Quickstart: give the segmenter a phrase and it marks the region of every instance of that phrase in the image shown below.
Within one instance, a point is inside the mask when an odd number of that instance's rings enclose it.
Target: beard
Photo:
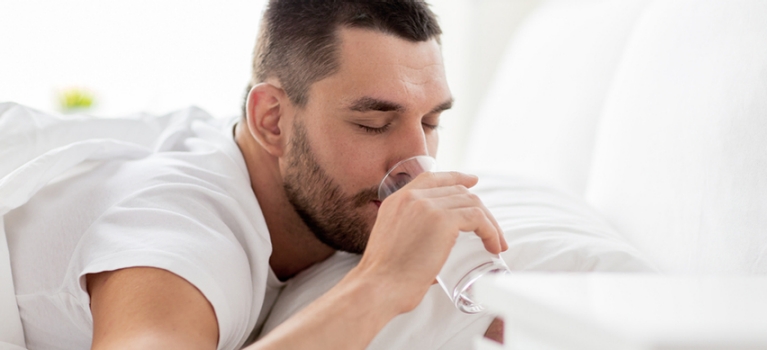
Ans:
[[[363,190],[351,196],[345,195],[341,188],[321,167],[312,151],[307,139],[304,125],[297,120],[293,125],[294,129],[286,159],[288,163],[284,180],[284,190],[289,201],[302,220],[320,241],[334,249],[359,254],[364,252],[372,228],[368,221],[362,214],[362,209],[372,201],[377,199],[377,188],[372,188]]]

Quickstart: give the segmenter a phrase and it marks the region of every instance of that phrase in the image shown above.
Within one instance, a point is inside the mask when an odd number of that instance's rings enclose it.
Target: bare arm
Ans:
[[[504,336],[503,332],[504,324],[503,320],[499,318],[495,318],[489,326],[484,336],[484,337],[495,341],[502,344],[504,343]]]
[[[184,279],[166,270],[146,267],[136,267],[88,275],[87,280],[88,291],[91,297],[91,308],[94,324],[92,349],[216,349],[218,340],[218,326],[214,310],[200,291]]]
[[[455,173],[424,174],[383,202],[362,260],[341,282],[306,308],[272,331],[262,340],[251,346],[248,350],[267,349],[361,349],[368,345],[379,331],[395,316],[414,309],[426,293],[447,257],[459,231],[475,231],[482,238],[486,248],[495,254],[507,248],[500,229],[495,221],[477,198],[465,189],[476,184],[477,178]]]
[[[383,288],[382,284],[359,270],[352,270],[338,285],[280,326],[269,333],[267,337],[252,345],[248,350],[265,349],[363,349],[390,320],[401,312],[399,302],[393,298],[394,292]]]

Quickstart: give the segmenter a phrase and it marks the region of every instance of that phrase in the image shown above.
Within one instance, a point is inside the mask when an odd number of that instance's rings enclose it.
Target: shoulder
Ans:
[[[69,292],[83,297],[82,304],[88,306],[88,297],[82,289],[88,275],[147,268],[164,271],[173,276],[167,282],[184,281],[215,310],[221,341],[235,344],[247,335],[247,329],[254,318],[254,301],[262,291],[254,290],[260,276],[253,271],[253,266],[264,265],[263,269],[267,268],[270,251],[267,245],[254,248],[247,245],[248,234],[257,235],[257,232],[246,232],[253,225],[243,210],[235,204],[226,204],[232,199],[219,191],[188,182],[173,182],[158,184],[139,189],[106,210],[83,235],[74,253],[70,273],[78,278],[69,280]],[[149,285],[142,283],[130,288],[154,288],[163,284]],[[149,281],[139,277],[137,281]]]
[[[201,291],[179,276],[165,270],[146,267],[136,267],[87,275],[87,286],[93,318],[93,348],[161,348],[214,349],[219,338],[219,329],[216,316],[219,310],[207,300]],[[223,328],[224,332],[221,345],[226,348],[235,347]]]

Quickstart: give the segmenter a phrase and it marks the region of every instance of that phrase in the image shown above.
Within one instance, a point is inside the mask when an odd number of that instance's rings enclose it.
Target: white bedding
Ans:
[[[541,182],[506,176],[480,176],[480,183],[473,191],[478,194],[497,219],[509,244],[509,249],[501,255],[513,271],[552,271],[582,272],[593,271],[634,272],[651,272],[656,270],[608,224],[582,200]],[[433,285],[419,306],[412,312],[398,316],[387,325],[371,343],[368,349],[469,349],[475,336],[483,334],[494,317],[489,314],[467,315],[456,310],[438,285]],[[331,288],[358,262],[359,256],[343,253],[339,253],[301,273],[287,283],[264,326],[262,335],[267,333]]]

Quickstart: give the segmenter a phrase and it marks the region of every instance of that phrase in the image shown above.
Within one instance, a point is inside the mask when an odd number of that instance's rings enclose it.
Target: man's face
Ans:
[[[378,212],[377,187],[387,170],[401,160],[418,155],[437,155],[439,114],[450,106],[452,99],[445,77],[440,48],[435,40],[413,43],[392,35],[361,29],[340,29],[340,68],[338,73],[310,85],[308,104],[294,115],[287,156],[280,162],[287,196],[304,221],[324,243],[336,249],[357,253],[363,252]]]

